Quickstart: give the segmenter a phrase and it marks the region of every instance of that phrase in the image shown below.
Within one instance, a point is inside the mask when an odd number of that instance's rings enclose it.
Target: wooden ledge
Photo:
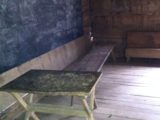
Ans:
[[[148,48],[127,48],[125,52],[126,57],[129,58],[127,57],[132,57],[147,58],[160,58],[160,49]]]

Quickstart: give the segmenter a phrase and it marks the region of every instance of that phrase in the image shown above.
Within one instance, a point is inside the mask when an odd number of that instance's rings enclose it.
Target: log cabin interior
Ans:
[[[119,120],[160,120],[160,86],[159,88],[160,80],[160,48],[160,0],[1,0],[0,3],[0,87],[4,86],[18,78],[33,69],[44,71],[47,70],[68,71],[97,72],[101,72],[102,74],[99,81],[96,86],[95,93],[95,100],[98,106],[93,111],[88,108],[83,100],[83,105],[88,117],[77,116],[64,110],[60,110],[65,115],[58,115],[55,111],[60,109],[55,109],[51,110],[39,108],[42,111],[51,111],[56,114],[45,114],[38,112],[34,112],[38,115],[33,114],[33,109],[27,110],[30,108],[21,106],[12,95],[14,94],[10,91],[4,91],[0,88],[0,120],[30,120],[28,116],[30,111],[34,120]],[[33,98],[34,102],[40,102],[58,105],[64,104],[66,106],[70,106],[70,102],[72,101],[73,107],[77,107],[81,105],[81,100],[77,97],[60,95],[56,96],[35,94]],[[19,95],[28,103],[31,101],[28,93],[23,93]],[[29,112],[26,115],[25,110]]]

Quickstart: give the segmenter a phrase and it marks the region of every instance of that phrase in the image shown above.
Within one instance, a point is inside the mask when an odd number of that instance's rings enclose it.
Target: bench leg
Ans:
[[[31,115],[31,114],[32,113],[27,111],[25,115],[25,116],[24,120],[29,120]]]
[[[91,110],[93,110],[97,108],[97,106],[95,98],[95,89],[94,87],[92,94],[91,92],[90,101],[90,106]]]
[[[93,115],[93,113],[88,104],[86,98],[83,98],[82,101],[84,109],[85,110],[87,115],[86,120],[94,120]]]
[[[25,120],[29,120],[30,117],[32,113],[28,111],[26,111],[25,118]],[[33,94],[29,94],[29,102],[27,103],[32,103],[33,101]]]
[[[70,106],[73,106],[74,98],[74,96],[71,96],[71,101]]]
[[[25,110],[26,111],[25,120],[29,120],[30,116],[31,118],[32,116],[33,120],[40,120],[34,112],[30,112],[29,106],[23,99],[19,94],[13,92],[11,93],[10,93],[20,104]],[[31,95],[29,101],[29,102],[32,101],[33,97],[33,95]]]

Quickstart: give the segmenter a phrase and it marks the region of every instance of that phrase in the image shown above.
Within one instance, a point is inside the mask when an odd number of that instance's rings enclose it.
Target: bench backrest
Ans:
[[[130,48],[160,48],[160,32],[129,32],[127,35],[127,47]]]

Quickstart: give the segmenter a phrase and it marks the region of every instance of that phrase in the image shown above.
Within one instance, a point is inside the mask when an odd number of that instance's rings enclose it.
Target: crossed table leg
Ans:
[[[71,115],[75,116],[84,117],[87,119],[85,120],[94,120],[93,113],[94,108],[96,107],[95,100],[95,88],[94,88],[90,96],[90,107],[87,102],[87,97],[89,96],[85,96],[81,97],[82,102],[83,106],[83,110],[76,109],[72,107],[64,106],[66,107],[62,106],[58,106],[45,104],[35,103],[33,103],[33,94],[30,94],[29,102],[28,103],[24,101],[24,100],[18,93],[12,92],[10,93],[20,104],[25,110],[26,111],[25,120],[29,120],[31,116],[34,120],[40,120],[36,114],[34,113],[36,112],[49,113],[53,113],[63,115]]]

